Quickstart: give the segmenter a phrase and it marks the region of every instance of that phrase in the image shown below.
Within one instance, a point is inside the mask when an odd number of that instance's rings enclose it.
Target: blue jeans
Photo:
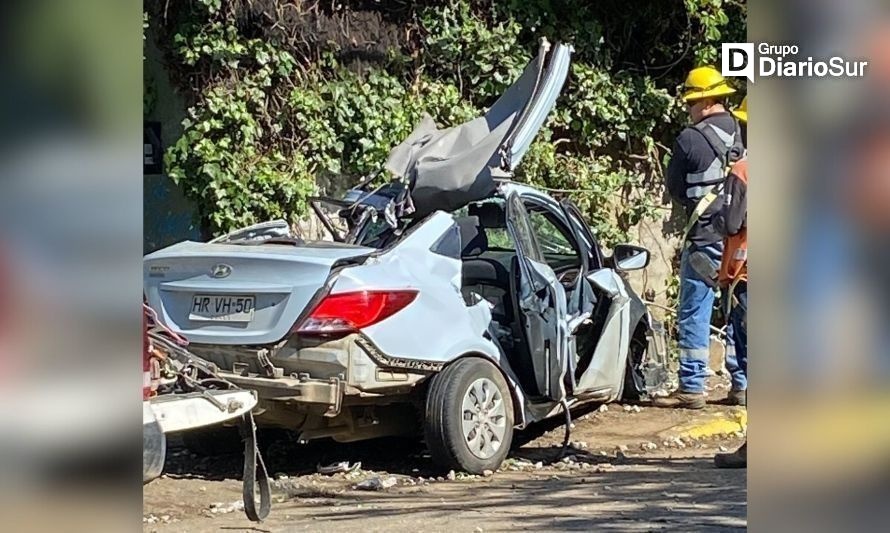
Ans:
[[[731,376],[732,390],[747,390],[747,283],[743,281],[736,286],[734,293],[737,302],[731,307],[727,329],[726,362],[726,367]]]
[[[722,242],[702,247],[690,246],[684,250],[681,257],[680,274],[680,291],[677,323],[679,351],[679,387],[682,392],[693,393],[704,393],[710,351],[710,324],[716,291],[707,284],[689,265],[688,256],[695,251],[702,251],[713,261],[715,268],[719,265],[722,252]]]

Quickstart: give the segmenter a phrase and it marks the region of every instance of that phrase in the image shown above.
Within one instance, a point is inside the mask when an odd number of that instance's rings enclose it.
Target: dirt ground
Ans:
[[[267,521],[254,525],[245,518],[240,506],[240,456],[201,458],[174,444],[168,452],[166,475],[144,487],[144,531],[361,531],[448,531],[558,530],[647,531],[667,529],[693,531],[746,528],[747,494],[745,470],[727,471],[714,469],[711,458],[719,451],[735,449],[742,441],[741,433],[695,439],[681,437],[688,428],[731,414],[729,408],[710,404],[704,412],[609,404],[604,411],[589,409],[573,413],[575,423],[567,456],[558,461],[565,428],[554,419],[517,435],[518,443],[501,469],[489,476],[472,476],[443,472],[434,466],[419,441],[389,439],[350,444],[315,442],[300,446],[285,438],[270,443],[266,456],[273,482],[273,510]],[[362,466],[351,472],[328,475],[316,474],[316,466],[345,460]],[[378,491],[358,490],[355,485],[373,477],[395,485]]]

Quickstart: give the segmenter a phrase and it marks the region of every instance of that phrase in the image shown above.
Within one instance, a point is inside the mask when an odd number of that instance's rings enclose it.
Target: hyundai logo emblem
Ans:
[[[211,276],[215,278],[224,278],[230,275],[232,271],[232,267],[228,265],[224,264],[218,264],[213,266],[211,270]]]

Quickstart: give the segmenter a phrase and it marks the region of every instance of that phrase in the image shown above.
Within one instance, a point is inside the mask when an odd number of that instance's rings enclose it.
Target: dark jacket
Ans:
[[[692,214],[701,195],[690,197],[687,175],[705,172],[718,158],[716,151],[701,132],[693,126],[688,126],[678,136],[673,147],[672,156],[667,169],[666,186],[672,198],[683,206],[688,217]],[[701,246],[709,245],[721,241],[723,236],[712,228],[712,220],[715,214],[720,208],[721,201],[718,199],[699,219],[689,232],[688,238],[694,245]],[[701,122],[711,124],[729,136],[736,134],[738,127],[735,118],[727,111],[704,118]]]

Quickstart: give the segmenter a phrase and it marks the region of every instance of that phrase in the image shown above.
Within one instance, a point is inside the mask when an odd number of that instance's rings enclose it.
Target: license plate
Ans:
[[[248,322],[252,320],[255,308],[255,298],[251,296],[194,295],[189,317],[190,320],[218,321],[223,322]]]

